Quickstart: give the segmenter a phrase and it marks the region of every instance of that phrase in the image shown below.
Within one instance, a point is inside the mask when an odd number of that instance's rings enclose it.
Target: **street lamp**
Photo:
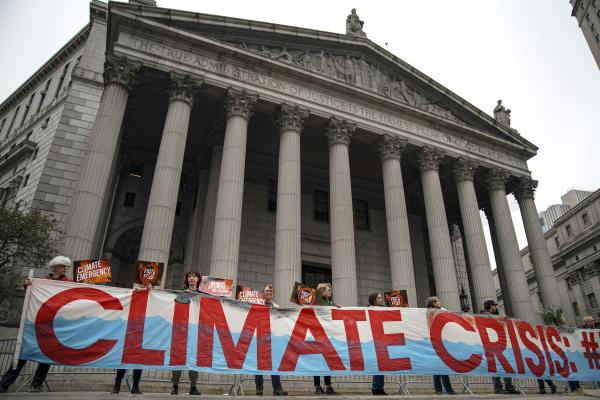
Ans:
[[[464,289],[463,285],[461,285],[461,291],[459,296],[460,300],[461,308],[463,312],[469,312],[470,310],[469,296],[466,293]]]

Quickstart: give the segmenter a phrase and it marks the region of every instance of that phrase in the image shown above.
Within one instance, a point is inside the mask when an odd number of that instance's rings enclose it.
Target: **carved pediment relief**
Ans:
[[[344,54],[335,54],[324,50],[316,51],[305,49],[261,45],[242,42],[229,43],[265,57],[303,68],[311,72],[333,78],[406,104],[456,122],[463,122],[440,102],[429,98],[397,76],[384,70],[380,66],[367,61],[364,56],[357,57]]]

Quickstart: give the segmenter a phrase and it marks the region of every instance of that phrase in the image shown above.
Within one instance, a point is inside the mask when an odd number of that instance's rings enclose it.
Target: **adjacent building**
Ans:
[[[423,306],[427,297],[436,293],[448,310],[481,309],[484,301],[496,295],[480,214],[483,208],[490,224],[505,306],[511,315],[528,320],[537,320],[506,197],[514,193],[521,207],[541,301],[554,307],[562,304],[533,198],[536,184],[526,163],[538,149],[511,127],[509,113],[499,101],[492,117],[368,39],[356,14],[348,16],[345,34],[161,8],[151,1],[107,4],[93,0],[90,9],[90,23],[0,106],[0,184],[3,206],[52,213],[65,231],[63,252],[74,259],[112,258],[114,285],[130,287],[134,260],[165,262],[165,287],[179,289],[185,270],[196,269],[203,274],[234,279],[238,283],[257,288],[274,281],[278,303],[286,305],[294,280],[311,285],[331,280],[337,304],[364,305],[370,292],[397,289],[406,290],[410,305]],[[18,319],[18,306],[2,317],[8,322]]]
[[[579,26],[582,31],[594,58],[599,68],[600,68],[600,0],[570,0],[570,4],[572,5],[572,16],[576,18]]]

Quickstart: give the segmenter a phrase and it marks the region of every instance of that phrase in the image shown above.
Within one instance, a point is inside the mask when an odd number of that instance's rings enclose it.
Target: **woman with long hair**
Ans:
[[[434,387],[436,395],[443,395],[445,390],[447,395],[452,395],[456,394],[453,389],[448,375],[433,375],[433,379]],[[427,308],[432,308],[436,309],[443,310],[441,301],[438,297],[434,296],[428,298],[427,303]]]
[[[384,390],[385,379],[384,375],[373,375],[372,386],[372,394],[375,395],[388,395]],[[370,294],[368,298],[369,306],[374,307],[380,307],[384,306],[384,303],[382,295],[380,292],[375,292]]]
[[[316,305],[321,306],[337,307],[332,298],[332,287],[330,283],[319,283],[317,287],[317,296]],[[328,394],[332,395],[336,393],[331,384],[331,376],[324,376],[325,390],[321,387],[320,382],[320,376],[314,376],[314,380],[315,394]]]

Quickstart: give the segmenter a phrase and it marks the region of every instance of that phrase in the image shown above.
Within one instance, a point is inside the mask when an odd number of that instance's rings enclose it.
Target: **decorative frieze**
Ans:
[[[200,88],[203,84],[202,80],[186,74],[184,75],[174,72],[170,72],[170,78],[168,92],[170,102],[177,101],[182,101],[187,103],[192,106]]]
[[[473,180],[474,174],[478,167],[478,164],[468,158],[464,157],[459,157],[455,162],[453,166],[453,171],[456,181],[459,182],[466,180]]]
[[[356,57],[345,54],[336,54],[320,50],[316,51],[308,49],[293,49],[286,47],[267,46],[263,44],[250,44],[244,42],[232,44],[266,57],[302,68],[311,72],[316,73],[354,85],[369,91],[375,92],[385,97],[391,98],[433,114],[455,121],[460,121],[442,102],[431,99],[412,87],[392,73],[388,73],[379,66],[368,61],[363,55]]]
[[[235,116],[243,117],[248,121],[252,115],[252,110],[259,97],[252,94],[248,94],[245,89],[240,90],[229,87],[227,91],[225,103],[225,108],[228,118]]]
[[[124,57],[117,57],[107,53],[104,68],[104,80],[105,86],[111,84],[118,84],[124,87],[130,92],[138,83],[137,76],[142,64],[138,62],[132,62]]]
[[[509,177],[509,173],[501,169],[496,168],[492,168],[488,173],[486,178],[487,186],[490,191],[501,190],[506,190],[506,183]]]
[[[425,146],[418,152],[418,162],[419,168],[423,171],[438,170],[440,161],[444,158],[444,153],[439,149],[435,148],[431,146]]]
[[[280,105],[280,106],[276,114],[276,120],[281,132],[290,131],[290,130],[295,131],[299,133],[302,131],[305,122],[310,113],[309,110],[305,109],[295,106],[284,103]]]
[[[537,187],[538,183],[537,181],[527,177],[519,178],[517,187],[514,192],[514,196],[518,202],[525,199],[534,199],[534,192]]]
[[[377,151],[382,161],[387,159],[394,158],[400,160],[403,151],[407,144],[407,140],[393,135],[385,134],[380,139],[378,144]]]
[[[356,124],[343,120],[333,117],[330,118],[326,128],[325,136],[327,137],[330,146],[336,144],[340,144],[349,145],[351,137],[353,132],[356,128]]]

